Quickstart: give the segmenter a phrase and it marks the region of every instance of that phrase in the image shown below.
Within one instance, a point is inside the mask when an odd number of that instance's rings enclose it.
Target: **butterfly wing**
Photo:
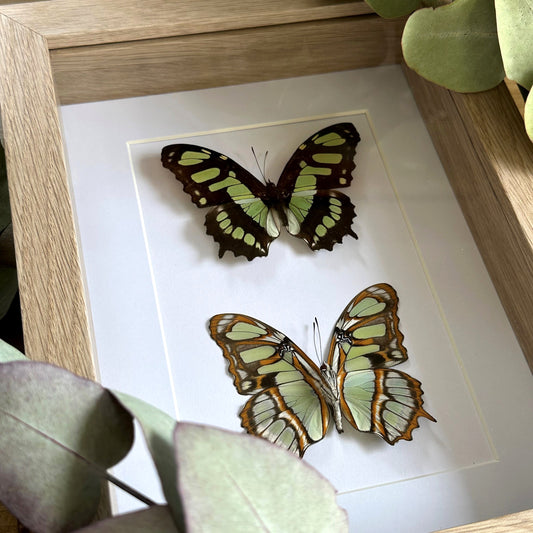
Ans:
[[[402,343],[403,336],[398,327],[399,321],[397,313],[398,297],[395,290],[388,284],[378,284],[365,289],[349,303],[337,321],[328,356],[328,364],[337,374],[341,409],[344,415],[355,428],[361,431],[376,433],[392,445],[400,439],[411,440],[412,430],[418,426],[418,418],[423,417],[436,421],[433,417],[423,409],[422,390],[419,381],[405,373],[388,368],[407,360],[407,352]]]
[[[250,433],[263,437],[302,456],[308,446],[323,438],[327,429],[329,418],[328,407],[320,392],[321,384],[320,369],[293,343],[283,334],[265,323],[245,315],[233,314],[222,314],[212,317],[209,328],[211,336],[221,348],[224,356],[229,362],[229,372],[234,376],[234,383],[239,393],[251,396],[240,413],[242,426]]]
[[[267,256],[270,243],[279,235],[279,225],[264,200],[267,195],[267,188],[250,173],[231,159],[221,153],[199,146],[187,144],[175,144],[164,147],[162,151],[162,165],[172,171],[183,186],[184,191],[191,196],[192,201],[199,207],[215,207],[209,211],[206,217],[206,230],[219,244],[219,258],[227,251],[232,251],[236,256],[243,255],[249,260],[259,256]]]
[[[278,187],[287,198],[285,210],[288,232],[303,239],[312,250],[325,249],[331,250],[334,244],[342,241],[345,235],[357,236],[351,229],[353,219],[356,215],[354,206],[346,195],[333,189],[348,187],[351,183],[355,165],[353,161],[360,136],[352,123],[339,123],[327,127],[314,134],[299,146],[285,167],[278,182]]]

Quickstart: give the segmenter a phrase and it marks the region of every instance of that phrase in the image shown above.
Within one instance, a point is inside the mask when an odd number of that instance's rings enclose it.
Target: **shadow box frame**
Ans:
[[[74,0],[45,1],[0,5],[0,108],[3,125],[26,354],[32,359],[55,363],[85,377],[96,379],[96,368],[72,196],[64,150],[58,105],[138,96],[401,63],[401,34],[405,19],[381,19],[361,0],[328,1],[324,0],[271,1],[267,4],[246,0],[180,0],[172,10],[169,0],[147,0],[140,5],[124,0],[92,0],[81,5]],[[533,149],[524,129],[523,120],[505,84],[477,94],[458,94],[437,86],[405,67],[405,75],[493,283],[529,365],[533,369],[533,241]],[[486,523],[494,531],[533,524],[533,509]],[[451,531],[471,531],[480,524],[458,527]],[[315,52],[335,48],[333,56]]]

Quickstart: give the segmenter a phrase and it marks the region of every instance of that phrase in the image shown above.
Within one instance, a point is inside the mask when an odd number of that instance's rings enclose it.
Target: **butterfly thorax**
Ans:
[[[266,183],[266,188],[264,194],[260,195],[261,199],[269,209],[275,209],[283,218],[284,214],[283,206],[286,206],[291,196],[291,192],[281,187],[277,187],[277,185],[272,182],[267,180]],[[285,223],[285,220],[282,221]]]
[[[339,433],[343,432],[341,411],[340,406],[340,392],[339,390],[337,374],[330,365],[324,362],[320,367],[322,378],[322,392],[328,404],[332,410],[336,428]]]

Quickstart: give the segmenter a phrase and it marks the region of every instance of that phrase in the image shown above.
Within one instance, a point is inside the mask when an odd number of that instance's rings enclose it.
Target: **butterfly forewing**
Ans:
[[[350,123],[338,123],[329,126],[317,132],[300,144],[286,165],[278,182],[278,187],[289,190],[296,194],[311,190],[324,190],[335,189],[349,186],[352,180],[352,173],[355,168],[354,158],[360,137],[354,125]]]
[[[161,160],[164,167],[172,171],[176,177],[183,185],[184,191],[190,195],[193,202],[199,207],[205,207],[232,202],[252,200],[265,192],[265,186],[245,169],[230,158],[216,151],[195,145],[187,144],[176,144],[163,147]]]
[[[366,289],[353,298],[346,307],[337,321],[331,342],[328,357],[328,364],[337,372],[342,371],[346,372],[363,369],[389,367],[399,364],[407,359],[407,352],[402,343],[404,336],[399,330],[398,307],[398,297],[395,290],[389,284],[377,284]]]
[[[263,437],[290,450],[297,452],[302,456],[306,448],[323,437],[326,431],[329,419],[328,406],[319,391],[321,381],[320,370],[302,351],[283,334],[265,323],[244,315],[232,314],[215,315],[210,322],[210,335],[222,349],[224,357],[229,361],[229,371],[233,375],[235,385],[239,393],[252,396],[241,412],[242,425],[249,432]]]
[[[268,254],[268,248],[271,242],[279,233],[279,228],[272,224],[269,209],[262,199],[266,193],[266,187],[245,169],[223,154],[200,146],[185,144],[167,145],[162,152],[162,165],[171,170],[183,185],[184,191],[190,195],[193,202],[199,207],[217,206],[208,212],[205,224],[208,232],[220,246],[218,256],[222,257],[226,251],[232,251],[236,255],[244,255],[248,260]]]

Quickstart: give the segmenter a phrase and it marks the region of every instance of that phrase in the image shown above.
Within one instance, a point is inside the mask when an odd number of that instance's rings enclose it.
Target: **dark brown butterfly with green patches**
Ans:
[[[353,161],[360,136],[352,123],[337,123],[319,131],[300,144],[284,168],[277,184],[268,181],[264,184],[230,158],[218,152],[201,146],[186,144],[175,144],[164,147],[162,151],[162,165],[173,172],[198,207],[211,207],[206,216],[206,230],[220,245],[219,258],[227,251],[232,251],[235,256],[245,256],[248,260],[267,255],[270,244],[279,235],[281,225],[285,226],[289,233],[304,240],[312,250],[326,249],[331,251],[334,244],[340,243],[345,235],[357,236],[351,227],[355,213],[355,209],[348,196],[334,189],[350,186],[355,165]]]

